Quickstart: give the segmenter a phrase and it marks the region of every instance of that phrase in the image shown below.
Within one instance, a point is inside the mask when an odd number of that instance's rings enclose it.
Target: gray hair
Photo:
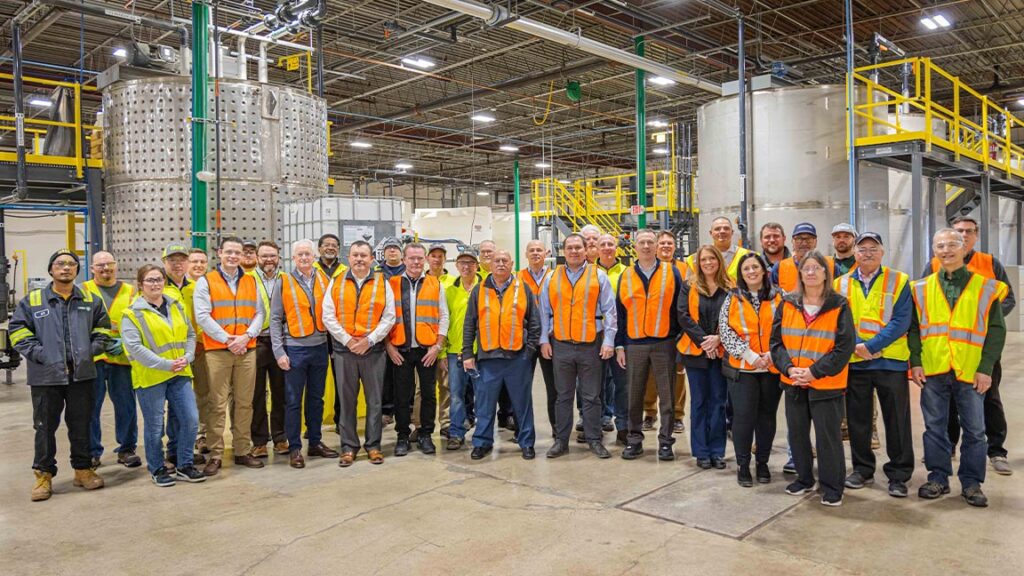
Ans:
[[[594,234],[601,235],[602,231],[599,227],[593,224],[587,224],[581,228],[579,232],[581,235]]]
[[[962,235],[958,231],[954,229],[949,227],[945,227],[938,230],[934,233],[932,240],[933,245],[936,239],[941,235],[952,235],[960,244],[962,246],[965,244]]]
[[[303,238],[292,243],[291,248],[292,254],[296,253],[301,246],[308,246],[312,253],[316,254],[316,246],[313,241],[309,239]]]

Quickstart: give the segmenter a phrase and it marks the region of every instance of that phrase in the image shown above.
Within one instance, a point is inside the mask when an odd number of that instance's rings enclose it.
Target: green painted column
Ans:
[[[515,262],[516,270],[521,269],[520,230],[520,179],[519,160],[518,155],[514,159],[513,166],[514,202],[514,209],[515,219],[514,223],[515,237]]]
[[[192,156],[191,227],[193,247],[207,250],[208,215],[206,182],[201,181],[196,174],[204,168],[206,152],[205,124],[207,111],[208,81],[208,40],[209,8],[205,5],[195,1],[192,5],[193,38],[192,47],[192,113],[191,134]]]
[[[635,73],[636,109],[636,117],[635,140],[637,173],[636,177],[637,193],[637,202],[645,211],[646,207],[646,118],[645,105],[646,101],[645,88],[645,71],[638,68]],[[634,47],[636,55],[644,57],[644,39],[641,35],[634,38]],[[639,229],[646,228],[646,213],[642,211],[637,220]]]

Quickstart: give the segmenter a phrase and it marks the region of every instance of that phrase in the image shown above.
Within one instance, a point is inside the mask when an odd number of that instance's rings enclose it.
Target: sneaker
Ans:
[[[963,490],[961,496],[970,506],[983,508],[988,506],[988,500],[982,491],[980,485],[975,485]]]
[[[142,462],[141,458],[137,456],[134,450],[125,450],[119,453],[118,452],[117,462],[128,468],[133,468],[141,466]]]
[[[771,475],[767,462],[760,462],[756,464],[756,476],[757,482],[763,484],[767,484],[771,482]]]
[[[584,426],[582,418],[580,418],[576,421],[575,426],[575,430],[579,432],[585,431],[584,430]]]
[[[652,416],[645,416],[642,422],[642,431],[649,431],[653,430],[655,425],[656,419]]]
[[[785,490],[787,494],[795,496],[801,496],[810,492],[813,490],[813,486],[807,486],[798,480],[788,485]]]
[[[711,459],[705,458],[697,458],[696,461],[697,466],[702,469],[706,470],[711,469],[712,465]]]
[[[634,460],[642,456],[644,452],[642,444],[628,444],[622,453],[622,458],[628,460]]]
[[[942,485],[937,482],[929,481],[921,486],[918,491],[918,497],[922,499],[937,499],[946,494],[950,494],[950,489],[948,485]]]
[[[725,460],[721,457],[717,457],[713,456],[710,460],[711,464],[713,468],[721,470],[726,468],[726,464]]]
[[[1007,458],[1002,456],[995,456],[990,458],[990,463],[995,473],[1002,475],[1012,475],[1013,471],[1008,462]]]
[[[896,480],[889,482],[888,493],[891,497],[900,498],[904,498],[908,496],[908,489],[906,483]]]
[[[845,480],[845,487],[852,489],[861,489],[868,485],[875,483],[873,477],[869,477],[865,478],[860,472],[854,470]]]
[[[797,471],[795,467],[795,463],[791,457],[783,467],[784,474],[797,474]]]
[[[173,476],[170,475],[165,467],[161,467],[151,475],[153,483],[159,487],[167,487],[174,486],[176,482]]]
[[[671,444],[666,443],[660,445],[658,451],[658,459],[662,461],[671,461],[675,460],[675,455]]]
[[[685,432],[685,425],[682,419],[678,419],[674,421],[673,430],[674,434],[680,434]]]
[[[838,507],[842,505],[842,501],[843,499],[842,495],[823,495],[820,501],[822,505],[833,507]]]
[[[194,466],[190,465],[191,466],[184,466],[177,469],[174,475],[176,478],[191,483],[200,483],[206,481],[206,476]]]
[[[405,456],[409,453],[410,449],[410,442],[406,439],[399,439],[396,443],[394,450],[394,455],[397,457],[401,457]]]

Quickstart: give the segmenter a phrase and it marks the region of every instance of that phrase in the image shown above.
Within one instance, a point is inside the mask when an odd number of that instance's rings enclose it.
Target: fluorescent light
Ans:
[[[118,58],[126,58],[127,56],[127,51],[125,48],[121,47],[122,48],[116,48],[113,52],[113,56],[114,56]]]
[[[490,192],[486,191],[478,191],[477,194],[479,196],[489,196],[490,194]]]
[[[950,27],[951,23],[941,14],[937,14],[932,17],[932,19],[935,23],[942,27]]]
[[[505,144],[507,145],[503,145],[499,146],[499,150],[507,152],[518,152],[519,150],[520,149],[516,146],[512,145]]]
[[[399,170],[409,170],[413,168],[413,165],[403,162],[398,162],[400,163],[396,163],[395,168]]]
[[[1017,102],[1019,105],[1024,106],[1024,98],[1019,98]]]
[[[431,60],[427,58],[417,56],[402,58],[401,62],[406,65],[422,69],[426,69],[433,68],[436,64]]]
[[[656,85],[663,86],[668,86],[676,84],[674,80],[667,78],[659,76],[654,76],[650,78],[650,82]]]
[[[923,17],[920,21],[926,28],[930,30],[934,30],[938,28],[938,24],[929,17]]]
[[[667,154],[667,150],[666,148],[658,147],[659,148],[655,148],[651,149],[651,152],[655,154],[663,155]]]
[[[494,122],[496,118],[492,115],[487,113],[477,113],[471,116],[471,120],[479,122]]]
[[[550,163],[542,162],[538,162],[534,164],[536,168],[545,169],[551,168],[551,164]]]
[[[661,128],[668,127],[668,122],[663,120],[652,120],[648,122],[648,126],[652,127]]]
[[[52,102],[50,99],[41,97],[31,97],[27,103],[32,106],[41,107],[48,107],[52,106]]]
[[[558,179],[558,182],[562,184],[571,184],[572,182],[570,180],[566,179]]]
[[[350,146],[354,148],[367,149],[372,148],[373,145],[371,143],[363,141],[354,141],[350,143]]]

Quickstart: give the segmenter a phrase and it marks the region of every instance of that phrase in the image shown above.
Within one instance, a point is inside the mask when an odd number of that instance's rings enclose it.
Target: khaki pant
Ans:
[[[687,389],[685,371],[681,365],[676,365],[675,369],[676,373],[676,378],[674,390],[675,394],[674,412],[675,420],[682,420],[685,415],[685,409],[686,391]],[[647,377],[646,389],[644,397],[644,417],[656,418],[658,414],[658,394],[657,387],[654,383],[654,378],[653,373]]]
[[[448,382],[448,370],[440,370],[440,362],[446,362],[446,357],[440,357],[437,361],[438,365],[436,381],[438,393],[438,403],[439,419],[438,423],[439,429],[449,428],[450,424],[450,394]],[[420,408],[421,404],[420,391],[420,386],[415,386],[414,404],[412,414],[412,423],[417,429],[420,425]]]
[[[235,456],[239,457],[249,453],[252,447],[251,438],[252,402],[255,386],[256,362],[256,352],[252,349],[240,357],[227,350],[206,351],[207,372],[209,378],[207,431],[208,443],[212,458],[222,458],[224,450],[224,435],[229,398],[233,397],[231,421],[232,442]]]
[[[208,369],[205,351],[201,339],[197,344],[195,352],[195,358],[192,364],[193,380],[193,388],[196,400],[199,418],[199,428],[198,437],[206,438],[206,423],[209,416],[209,388]]]

